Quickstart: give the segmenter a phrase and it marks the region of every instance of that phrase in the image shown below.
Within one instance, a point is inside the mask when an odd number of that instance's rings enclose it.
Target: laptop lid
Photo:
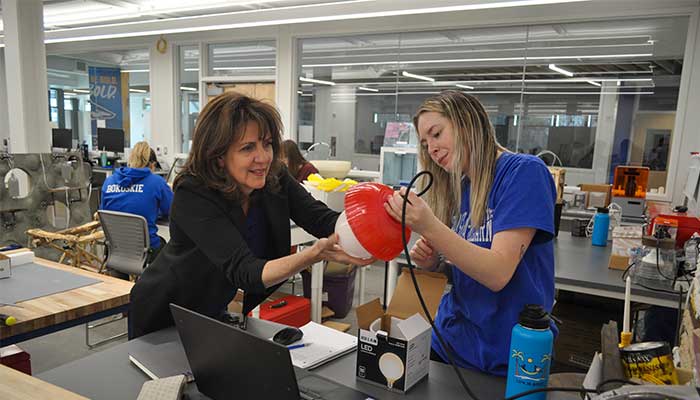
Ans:
[[[260,338],[234,327],[184,308],[174,304],[169,305],[197,386],[200,392],[214,400],[252,400],[264,399],[299,400],[299,391],[289,352],[285,346]]]

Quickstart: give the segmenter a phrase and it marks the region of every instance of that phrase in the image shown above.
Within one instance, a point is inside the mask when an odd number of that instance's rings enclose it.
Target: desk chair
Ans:
[[[98,210],[98,215],[105,237],[105,243],[108,255],[104,265],[108,268],[129,275],[138,276],[142,274],[146,261],[150,244],[147,222],[143,216],[121,212],[102,210]],[[116,319],[91,325],[86,324],[86,345],[90,348],[115,339],[126,336],[127,332],[122,333],[94,343],[90,343],[89,333],[90,329],[117,321],[123,317]]]

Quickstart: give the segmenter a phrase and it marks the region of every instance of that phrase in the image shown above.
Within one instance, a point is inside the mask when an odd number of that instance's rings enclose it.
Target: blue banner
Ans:
[[[92,143],[93,149],[97,149],[97,128],[100,127],[108,128],[123,129],[121,83],[121,76],[119,68],[94,67],[89,67],[90,97],[91,111]]]

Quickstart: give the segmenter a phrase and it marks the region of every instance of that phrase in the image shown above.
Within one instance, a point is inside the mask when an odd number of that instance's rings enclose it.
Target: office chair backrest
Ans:
[[[108,257],[106,262],[106,266],[120,272],[135,275],[141,275],[147,257],[149,246],[149,235],[147,223],[144,217],[133,214],[121,212],[102,210],[98,210],[99,217],[105,236],[106,243],[108,250]]]

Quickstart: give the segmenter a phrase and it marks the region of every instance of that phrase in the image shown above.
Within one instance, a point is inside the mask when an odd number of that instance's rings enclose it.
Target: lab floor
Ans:
[[[126,342],[126,337],[89,349],[85,343],[85,326],[81,325],[17,344],[30,354],[33,374],[37,374],[106,349],[117,344]],[[384,264],[383,262],[370,266],[366,273],[365,288],[365,302],[377,297],[382,298],[384,277]],[[95,328],[90,331],[90,339],[91,343],[126,331],[127,322],[125,318],[112,323]],[[354,309],[358,304],[359,294],[359,282],[356,280],[353,308],[345,318],[331,320],[351,324],[350,332],[356,332],[357,324]],[[295,294],[302,295],[302,282],[300,277],[294,287]],[[291,283],[287,283],[280,290],[289,293],[293,292]]]

